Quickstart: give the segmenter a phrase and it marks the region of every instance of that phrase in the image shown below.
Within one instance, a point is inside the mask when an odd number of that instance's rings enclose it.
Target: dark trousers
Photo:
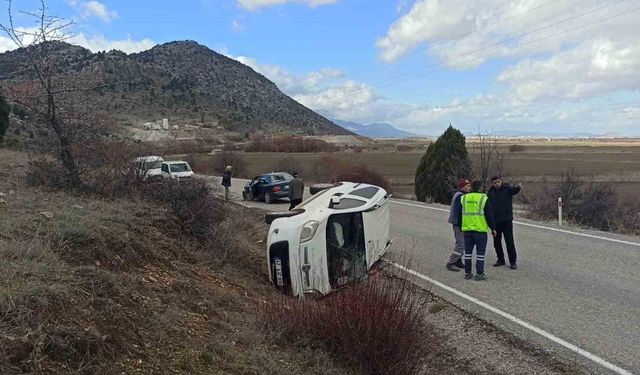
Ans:
[[[516,264],[517,258],[516,250],[514,242],[513,229],[513,222],[510,220],[506,221],[496,222],[496,235],[494,239],[494,246],[498,260],[503,262],[505,261],[502,243],[502,237],[504,236],[505,241],[506,245],[509,262],[511,264]]]
[[[486,246],[488,241],[487,233],[469,231],[471,232],[464,232],[465,254],[464,256],[465,272],[470,275],[472,271],[472,264],[473,250],[475,245],[476,251],[476,270],[478,274],[484,274]]]
[[[289,210],[291,210],[302,202],[302,199],[291,199],[290,202],[291,203],[290,206]]]

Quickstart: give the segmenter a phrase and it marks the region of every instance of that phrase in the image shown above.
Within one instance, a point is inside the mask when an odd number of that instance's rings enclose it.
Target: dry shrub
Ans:
[[[400,145],[396,145],[396,151],[399,152],[410,152],[421,148],[423,146],[412,144],[398,144]]]
[[[640,233],[640,205],[632,206],[622,204],[611,187],[601,184],[589,183],[575,175],[574,171],[569,171],[562,176],[560,184],[553,188],[544,180],[542,190],[536,195],[529,199],[528,212],[533,218],[548,219],[557,218],[557,198],[561,196],[563,204],[563,216],[566,220],[581,225],[605,231],[613,231],[635,233]]]
[[[306,169],[302,162],[297,158],[289,156],[286,156],[275,161],[271,166],[269,170],[276,172],[286,172],[292,174],[295,172],[299,173],[303,178],[307,176]]]
[[[200,163],[196,163],[197,169],[194,167],[197,171],[205,171],[209,174],[216,175],[222,175],[227,165],[228,166],[232,166],[233,170],[233,177],[244,177],[247,173],[247,164],[245,160],[239,152],[235,152],[228,149],[224,149],[220,152],[215,154],[212,163],[208,163],[205,165],[201,165]]]
[[[425,319],[426,301],[412,293],[410,283],[403,279],[391,279],[376,277],[359,284],[353,285],[319,300],[296,300],[283,298],[270,304],[265,308],[266,324],[273,331],[281,334],[283,339],[303,344],[321,343],[334,355],[367,374],[417,374],[423,368],[434,346],[434,335]]]
[[[252,135],[251,142],[247,148],[247,152],[282,152],[286,153],[301,152],[308,153],[319,152],[333,152],[338,150],[337,146],[320,139],[289,136],[275,137],[267,137],[262,134],[257,133]]]
[[[525,151],[525,146],[523,145],[513,144],[509,146],[508,147],[508,151],[513,153],[514,152],[521,152]]]
[[[382,187],[388,192],[392,192],[393,188],[391,183],[386,177],[363,164],[340,160],[332,156],[328,155],[322,157],[307,173],[311,178],[318,182],[333,182],[346,181],[364,183],[370,184]]]
[[[227,210],[222,202],[214,196],[212,188],[206,181],[195,178],[187,181],[164,181],[152,184],[148,184],[141,194],[146,197],[161,202],[167,205],[171,213],[176,219],[181,231],[201,240],[209,240],[213,237],[215,225],[221,222],[226,215]]]
[[[31,186],[43,186],[51,188],[63,188],[67,186],[69,182],[65,179],[66,174],[60,163],[56,161],[43,158],[38,158],[31,161],[29,164],[25,178],[27,184]]]

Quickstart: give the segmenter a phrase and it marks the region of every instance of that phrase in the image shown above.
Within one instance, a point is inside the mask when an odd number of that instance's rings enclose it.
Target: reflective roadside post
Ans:
[[[558,222],[559,226],[562,226],[562,198],[560,197],[558,197]]]

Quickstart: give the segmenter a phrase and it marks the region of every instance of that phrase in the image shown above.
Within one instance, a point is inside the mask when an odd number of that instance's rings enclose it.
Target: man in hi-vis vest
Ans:
[[[491,207],[486,194],[480,192],[482,187],[482,183],[476,180],[471,183],[471,192],[462,196],[461,201],[462,208],[461,213],[462,232],[464,236],[465,250],[464,260],[465,266],[465,279],[470,279],[473,277],[472,270],[472,257],[474,245],[476,249],[476,280],[487,280],[484,272],[485,264],[485,256],[488,239],[487,232],[491,231],[492,235],[495,236],[495,226],[493,221]]]

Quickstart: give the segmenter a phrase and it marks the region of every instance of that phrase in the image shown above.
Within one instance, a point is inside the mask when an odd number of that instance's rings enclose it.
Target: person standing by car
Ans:
[[[512,197],[520,192],[521,188],[521,183],[517,183],[515,187],[503,182],[500,176],[495,176],[491,178],[491,187],[488,193],[488,197],[493,209],[494,217],[496,224],[496,235],[494,239],[494,246],[497,257],[497,261],[494,265],[494,267],[504,266],[506,264],[502,244],[502,237],[504,236],[510,267],[513,271],[517,269],[517,257],[513,233],[513,220]]]
[[[482,181],[474,180],[471,184],[471,192],[461,196],[461,217],[462,229],[465,245],[465,279],[470,279],[473,277],[472,270],[472,257],[474,246],[476,249],[476,280],[487,280],[484,272],[486,247],[488,240],[487,232],[490,230],[495,237],[494,225],[491,204],[486,194],[480,192],[482,187]]]
[[[462,223],[460,218],[462,206],[461,205],[461,197],[465,194],[469,192],[471,188],[470,183],[467,179],[460,179],[458,182],[458,190],[454,195],[451,202],[450,213],[448,221],[452,226],[453,230],[455,243],[451,254],[446,265],[446,269],[450,271],[459,272],[459,270],[465,267],[462,259],[465,249],[463,234],[461,228]]]
[[[225,169],[222,179],[222,185],[224,186],[225,192],[225,200],[229,200],[229,192],[231,184],[232,167],[229,164]]]
[[[299,177],[297,172],[294,172],[293,175],[294,179],[291,182],[289,187],[288,196],[291,203],[289,210],[291,210],[302,202],[304,193],[304,181]]]

